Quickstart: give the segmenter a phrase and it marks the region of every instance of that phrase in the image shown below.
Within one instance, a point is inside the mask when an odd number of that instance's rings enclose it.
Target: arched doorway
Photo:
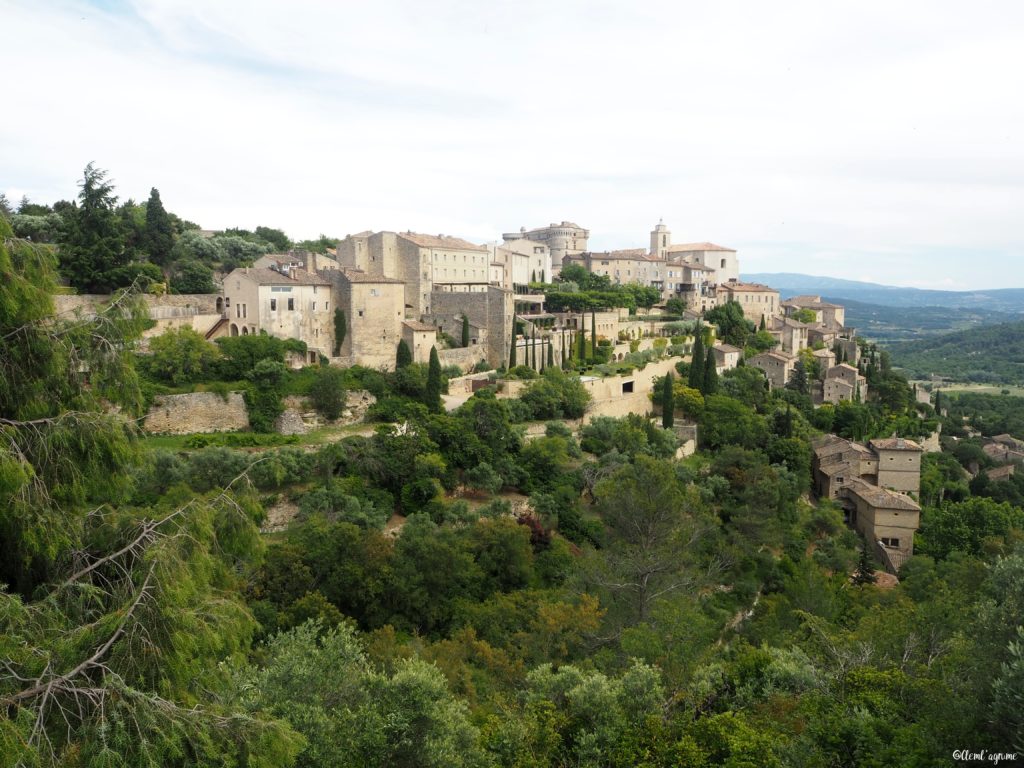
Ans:
[[[218,314],[222,314],[224,309],[224,302],[223,297],[218,297],[216,300],[216,311]]]
[[[239,334],[239,330],[237,325],[235,324],[231,324],[230,329],[230,335],[233,336],[238,336]]]
[[[249,330],[247,326],[243,326],[242,331],[242,335],[245,336],[249,335]]]

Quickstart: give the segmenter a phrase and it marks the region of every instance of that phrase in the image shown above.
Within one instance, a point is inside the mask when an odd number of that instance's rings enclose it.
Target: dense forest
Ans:
[[[0,215],[0,580],[0,766],[797,766],[954,766],[953,750],[1024,751],[1024,511],[970,480],[955,453],[928,454],[922,474],[922,531],[897,584],[877,582],[870,551],[844,523],[839,508],[810,498],[810,438],[827,430],[854,438],[927,435],[939,419],[881,354],[868,367],[870,400],[813,409],[804,382],[768,393],[761,372],[742,366],[721,376],[683,363],[655,389],[668,411],[660,425],[644,417],[598,418],[579,426],[589,397],[577,378],[552,366],[512,399],[487,386],[450,413],[440,406],[445,374],[434,366],[405,363],[392,372],[285,367],[287,343],[254,336],[214,345],[178,331],[145,355],[135,345],[147,321],[137,295],[121,291],[94,318],[52,316],[58,272],[52,248],[17,237]],[[374,392],[370,431],[316,444],[290,445],[246,433],[169,449],[139,434],[138,419],[155,387],[220,387],[242,381],[258,427],[272,419],[286,393],[305,393],[325,412],[336,412],[348,389]],[[672,414],[698,424],[700,451],[678,460]],[[260,533],[268,507],[293,502],[299,513],[283,531]],[[545,425],[528,439],[525,424]]]
[[[932,374],[948,377],[958,381],[1024,384],[1024,321],[975,328],[911,342],[890,344],[889,347],[897,363],[912,377],[926,377]]]

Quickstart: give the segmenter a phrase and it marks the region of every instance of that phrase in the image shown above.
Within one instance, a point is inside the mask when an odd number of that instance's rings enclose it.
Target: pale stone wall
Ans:
[[[219,314],[217,302],[220,294],[196,294],[162,295],[144,294],[143,299],[149,308],[151,318],[156,319],[187,316],[195,314]],[[57,314],[72,313],[79,309],[88,314],[93,314],[99,306],[112,298],[109,294],[98,295],[94,294],[66,295],[60,294],[52,296]]]
[[[162,434],[186,434],[242,430],[249,428],[249,418],[242,393],[236,392],[229,393],[227,401],[218,394],[207,392],[158,396],[143,421],[143,431]]]
[[[458,366],[464,371],[471,371],[481,359],[485,359],[484,355],[485,349],[479,346],[470,346],[472,347],[438,350],[438,356],[442,367],[454,365]]]
[[[370,367],[394,369],[398,343],[402,336],[405,287],[398,282],[360,282],[349,279],[343,271],[329,273],[335,282],[335,297],[346,316],[347,334],[341,346],[339,358],[347,365],[356,363]]]
[[[477,354],[477,360],[483,358],[494,367],[507,362],[512,329],[513,299],[514,294],[509,290],[488,285],[487,291],[458,293],[435,290],[429,298],[433,310],[428,321],[441,327],[457,327],[464,313],[469,319],[472,326],[489,330],[486,339]]]

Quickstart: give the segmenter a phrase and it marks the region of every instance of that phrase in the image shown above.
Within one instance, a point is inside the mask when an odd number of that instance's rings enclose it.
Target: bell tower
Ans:
[[[669,230],[660,218],[658,225],[650,232],[650,254],[662,259],[667,258],[668,248],[671,244],[671,234]]]

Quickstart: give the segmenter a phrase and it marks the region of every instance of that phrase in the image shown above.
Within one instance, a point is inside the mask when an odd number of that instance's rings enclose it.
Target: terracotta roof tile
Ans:
[[[711,251],[722,251],[735,252],[735,249],[730,248],[718,245],[708,242],[698,242],[696,243],[675,244],[668,246],[667,251],[672,252]]]
[[[460,250],[487,251],[486,246],[481,246],[456,237],[441,235],[428,235],[410,232],[398,233],[398,236],[407,240],[421,247]]]

